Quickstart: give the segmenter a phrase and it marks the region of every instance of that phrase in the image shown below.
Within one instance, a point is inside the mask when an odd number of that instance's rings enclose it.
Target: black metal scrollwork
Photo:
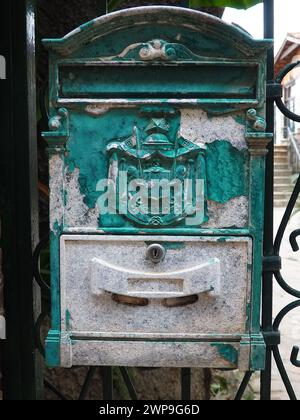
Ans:
[[[291,233],[290,237],[290,241],[293,251],[295,252],[299,251],[299,245],[297,241],[298,236],[300,236],[300,229],[298,229]]]
[[[35,249],[34,253],[33,254],[33,274],[36,281],[41,288],[47,291],[50,291],[50,287],[47,283],[43,278],[40,271],[40,259],[42,251],[44,250],[47,245],[49,241],[49,236],[47,236],[41,240]]]
[[[280,257],[280,251],[283,239],[287,226],[295,208],[300,192],[300,174],[299,176],[279,227],[274,244],[274,256]],[[275,361],[288,394],[291,400],[297,400],[297,398],[281,356],[279,348],[279,345],[273,345],[272,350]],[[278,267],[272,271],[280,287],[290,295],[300,299],[300,291],[293,288],[286,282],[282,275],[281,271]],[[273,326],[273,332],[278,333],[282,321],[290,312],[297,308],[300,308],[300,300],[296,300],[296,301],[286,306],[276,317]],[[296,122],[300,122],[300,116],[290,111],[284,104],[281,97],[275,97],[274,99],[281,112],[288,118]],[[292,70],[300,65],[300,61],[287,65],[279,74],[275,81],[275,84],[281,84],[285,76]],[[291,246],[294,252],[299,251],[299,245],[297,239],[300,235],[300,228],[291,233],[289,238]],[[299,352],[299,347],[294,346],[290,358],[292,364],[296,367],[300,367],[300,361],[298,360]]]
[[[299,122],[300,122],[300,116],[294,113],[287,108],[283,102],[281,97],[276,97],[275,100],[277,106],[284,115],[288,118],[294,121]],[[297,61],[297,62],[289,64],[280,72],[275,80],[275,84],[281,84],[286,75],[291,71],[300,65],[300,61]]]
[[[299,351],[300,351],[299,347],[295,346],[294,346],[292,351],[291,358],[291,360],[290,358],[292,364],[296,367],[300,368],[300,360],[298,360]]]
[[[274,244],[274,255],[279,257],[283,238],[285,232],[289,221],[294,209],[300,193],[300,176],[299,176],[293,192],[286,210],[277,233],[276,238]],[[284,279],[282,275],[280,270],[275,270],[274,273],[276,279],[279,285],[289,294],[297,298],[300,298],[300,291],[292,288],[287,283]],[[299,235],[300,231],[296,229],[296,231],[292,233],[290,237],[290,241],[292,248],[295,252],[299,250],[298,244],[296,239]]]

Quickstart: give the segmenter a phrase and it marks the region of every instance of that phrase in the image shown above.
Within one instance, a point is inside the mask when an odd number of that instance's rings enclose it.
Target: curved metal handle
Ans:
[[[294,252],[296,252],[300,250],[297,240],[298,236],[300,236],[300,229],[298,229],[291,233],[290,238],[290,243]]]
[[[298,359],[299,351],[300,351],[299,347],[295,346],[294,346],[291,354],[291,358],[290,359],[292,364],[296,367],[300,368],[300,361]]]
[[[221,271],[220,262],[218,258],[211,259],[206,262],[190,268],[172,272],[146,271],[138,271],[126,269],[112,264],[98,258],[91,259],[91,287],[93,295],[102,295],[107,292],[124,296],[148,299],[164,299],[189,296],[212,292],[216,295],[220,294],[220,283]]]

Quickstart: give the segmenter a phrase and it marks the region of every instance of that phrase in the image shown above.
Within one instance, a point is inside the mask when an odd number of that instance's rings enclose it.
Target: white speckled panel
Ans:
[[[247,307],[250,292],[251,272],[252,242],[250,238],[149,237],[135,236],[130,237],[114,236],[90,236],[68,235],[61,238],[61,288],[62,330],[68,330],[71,335],[80,335],[86,337],[123,337],[142,338],[169,337],[194,338],[212,335],[240,336],[246,333]],[[147,306],[129,306],[113,301],[111,293],[95,294],[91,280],[93,262],[95,258],[126,272],[142,271],[157,282],[160,276],[164,277],[164,273],[191,270],[214,259],[219,261],[220,284],[218,293],[203,293],[209,275],[207,271],[202,275],[199,271],[197,289],[199,289],[198,301],[186,306],[169,308],[163,305],[161,299],[150,299]],[[163,243],[167,250],[165,261],[155,265],[146,259],[146,251],[149,243]],[[97,272],[101,286],[105,286],[99,277],[106,278],[105,264],[102,271]],[[123,293],[127,285],[118,284],[118,290]],[[178,284],[174,284],[173,291],[177,291]],[[198,293],[195,288],[191,293]]]
[[[231,143],[236,149],[243,150],[248,148],[245,138],[245,124],[240,123],[232,116],[217,116],[209,118],[206,112],[198,108],[190,109],[181,109],[181,120],[180,133],[182,137],[197,144],[205,144],[220,140],[225,140]]]
[[[66,226],[73,227],[78,227],[83,226],[86,228],[92,228],[97,229],[98,223],[99,212],[97,208],[89,209],[87,205],[84,202],[84,196],[81,194],[79,186],[79,178],[80,172],[76,167],[73,172],[67,171],[65,182],[66,196],[66,203],[64,211],[64,221]]]
[[[82,341],[74,340],[72,350],[72,361],[73,365],[107,366],[121,366],[142,367],[146,366],[159,367],[199,367],[204,368],[208,366],[212,368],[226,368],[230,369],[237,368],[237,365],[224,358],[219,350],[218,346],[213,343],[208,343],[152,342],[137,342],[131,341],[127,342],[117,341],[112,342],[96,341]],[[239,352],[239,344],[235,343],[227,343],[236,352],[237,356]],[[247,369],[247,365],[243,366],[239,364],[240,370]]]
[[[64,163],[62,158],[59,154],[51,156],[49,164],[50,190],[50,226],[52,231],[55,231],[57,225],[63,225],[64,205],[62,191],[63,191],[64,169]]]

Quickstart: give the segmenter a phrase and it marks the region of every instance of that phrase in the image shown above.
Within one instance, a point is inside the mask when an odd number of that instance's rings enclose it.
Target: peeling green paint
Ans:
[[[71,330],[71,321],[72,319],[71,314],[69,310],[66,310],[66,315],[65,313],[66,321],[66,326],[67,330]]]
[[[248,192],[248,165],[249,159],[247,150],[240,151],[232,146],[230,142],[224,140],[220,140],[207,145],[207,151],[206,155],[207,161],[208,197],[209,200],[215,201],[220,203],[224,203],[235,197],[242,196],[247,196]]]
[[[71,134],[67,146],[66,165],[70,174],[75,168],[79,168],[79,179],[80,191],[84,199],[84,203],[91,209],[95,207],[99,194],[96,189],[98,181],[107,177],[108,169],[108,160],[105,150],[108,144],[115,139],[126,139],[132,135],[131,129],[135,125],[142,130],[147,125],[148,119],[131,110],[114,109],[109,111],[95,120],[93,116],[74,111],[71,116]],[[220,203],[224,203],[235,197],[247,194],[247,181],[248,167],[247,152],[237,150],[227,141],[221,140],[207,145],[206,157],[207,167],[208,199]],[[119,227],[129,225],[123,219],[116,215],[109,217],[101,217],[101,227]],[[175,137],[180,124],[180,117],[170,119],[171,124],[170,135]]]
[[[219,237],[218,242],[223,243],[225,243],[227,240],[227,238],[223,237],[224,238],[220,238]]]
[[[265,365],[266,361],[265,357],[266,353],[266,347],[262,334],[257,334],[259,335],[253,336],[253,340],[251,344],[251,349],[250,364],[251,370],[256,371],[261,371],[265,369]]]
[[[60,328],[61,317],[60,314],[60,235],[63,230],[63,228],[57,221],[54,226],[55,230],[50,233],[50,248],[51,262],[50,260],[51,268],[51,294],[52,316],[52,321],[51,328],[54,330],[59,330]]]
[[[216,347],[220,356],[234,365],[237,365],[238,359],[238,352],[233,346],[229,344],[219,343],[212,343],[211,345],[212,347]]]
[[[245,327],[245,331],[249,331],[251,328],[251,319],[252,311],[252,307],[250,302],[248,302],[246,308],[246,318]]]
[[[60,329],[58,330],[53,330],[53,329],[49,331],[46,341],[45,345],[46,363],[48,367],[56,367],[60,365]]]
[[[246,125],[245,118],[245,116],[241,114],[236,114],[238,115],[234,115],[234,118],[237,123],[244,126]]]

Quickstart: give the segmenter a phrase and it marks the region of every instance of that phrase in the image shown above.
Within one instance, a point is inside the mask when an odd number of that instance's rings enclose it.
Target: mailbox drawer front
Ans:
[[[248,238],[216,237],[98,236],[65,235],[61,237],[61,286],[62,330],[68,331],[75,339],[86,338],[174,338],[178,339],[212,337],[237,337],[247,333],[248,305],[250,298],[252,248],[252,240]],[[154,244],[159,244],[165,251],[165,259],[155,264],[149,257],[149,247]]]

